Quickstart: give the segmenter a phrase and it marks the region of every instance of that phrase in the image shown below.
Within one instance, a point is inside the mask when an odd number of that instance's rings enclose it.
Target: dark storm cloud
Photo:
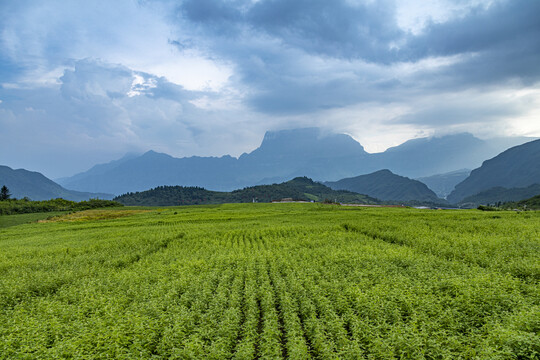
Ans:
[[[364,58],[374,61],[387,62],[392,53],[388,50],[392,41],[402,35],[393,18],[393,10],[390,6],[352,5],[344,1],[286,1],[278,0],[253,3],[246,1],[229,2],[216,0],[189,1],[183,3],[180,9],[181,16],[197,26],[199,39],[192,41],[210,52],[234,63],[236,74],[232,81],[237,81],[237,86],[249,88],[246,104],[255,110],[271,114],[295,114],[350,105],[358,101],[361,96],[365,99],[372,97],[373,91],[367,91],[366,85],[374,81],[382,81],[369,74],[357,74],[353,71],[342,71],[334,65],[328,66],[324,64],[325,59],[333,62],[337,59],[346,62]]]
[[[421,35],[409,38],[406,45],[400,52],[400,59],[406,61],[416,61],[429,57],[465,55],[465,59],[440,74],[451,76],[454,83],[459,87],[460,83],[467,86],[471,84],[492,84],[512,78],[518,78],[526,84],[536,83],[539,79],[540,68],[540,2],[527,0],[513,0],[494,4],[486,10],[476,9],[466,16],[449,22],[438,24],[430,24]]]
[[[225,2],[220,0],[187,0],[182,3],[180,11],[192,22],[208,26],[207,30],[210,30],[217,34],[230,36],[236,33],[243,22],[243,15],[240,9],[246,1],[229,1]]]
[[[527,84],[536,83],[540,74],[540,21],[540,1],[519,0],[495,3],[489,7],[474,8],[463,15],[442,23],[429,23],[419,35],[405,32],[398,27],[393,2],[370,2],[354,4],[346,1],[300,0],[269,0],[252,3],[248,1],[188,0],[181,5],[180,12],[185,19],[197,25],[208,50],[236,64],[238,82],[252,89],[245,101],[257,111],[275,114],[294,114],[370,101],[389,102],[401,100],[403,92],[438,92],[455,91],[472,86],[497,85],[511,79],[518,79]],[[404,63],[414,63],[440,57],[454,57],[450,64],[433,68],[418,69],[412,74],[397,74],[391,69]],[[380,69],[359,69],[342,76],[343,67],[354,67],[356,62],[374,65]],[[319,66],[313,63],[317,60],[334,62],[329,66]]]
[[[344,1],[308,0],[291,1],[285,0],[272,0],[259,2],[253,6],[248,14],[248,21],[252,27],[277,37],[289,45],[300,48],[308,52],[332,57],[359,58],[376,62],[387,62],[393,53],[390,48],[391,43],[402,37],[403,33],[396,25],[394,9],[389,2],[376,2],[365,4],[352,5]]]
[[[513,0],[500,3],[495,3],[487,9],[480,8],[474,9],[468,14],[462,18],[458,18],[452,21],[436,24],[432,23],[427,26],[422,34],[409,40],[404,53],[409,53],[412,60],[429,56],[445,56],[471,52],[480,52],[504,47],[510,50],[518,49],[527,44],[532,50],[537,52],[539,47],[538,34],[540,30],[540,2],[528,0]]]
[[[229,36],[234,33],[238,35],[240,27],[253,34],[265,35],[278,39],[289,46],[302,49],[307,52],[332,57],[359,58],[377,62],[388,62],[395,52],[389,48],[392,43],[403,37],[404,33],[398,27],[395,20],[394,8],[389,1],[354,5],[343,0],[330,1],[322,0],[276,0],[260,1],[253,4],[249,1],[189,0],[182,3],[180,10],[183,15],[192,22],[203,25],[214,35],[222,35]]]

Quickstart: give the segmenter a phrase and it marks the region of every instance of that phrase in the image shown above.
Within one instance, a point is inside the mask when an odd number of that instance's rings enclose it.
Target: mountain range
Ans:
[[[387,168],[394,173],[413,178],[443,173],[465,168],[476,168],[486,159],[493,157],[511,145],[520,144],[531,139],[523,138],[494,139],[489,141],[481,140],[468,133],[411,140],[380,153],[372,154],[366,152],[361,144],[348,135],[326,133],[316,128],[306,128],[266,133],[259,148],[235,158],[230,156],[214,157],[195,157],[175,158],[166,154],[149,151],[142,155],[128,157],[105,164],[97,165],[83,173],[56,180],[64,187],[80,191],[120,194],[145,190],[165,185],[198,186],[213,190],[228,191],[249,186],[276,183],[300,176],[305,176],[322,181],[332,181],[367,174]]]
[[[108,199],[112,199],[113,195],[109,194],[83,192],[68,190],[38,172],[34,172],[23,169],[19,169],[15,170],[9,167],[0,165],[0,186],[5,185],[9,190],[13,198],[22,198],[26,197],[32,200],[46,200],[58,198],[62,198],[67,200],[78,201],[88,200],[92,198]]]

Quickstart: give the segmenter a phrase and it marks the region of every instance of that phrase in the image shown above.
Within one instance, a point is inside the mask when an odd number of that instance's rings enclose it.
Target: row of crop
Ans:
[[[393,216],[385,217],[371,216],[363,217],[361,221],[353,220],[341,224],[343,230],[362,234],[394,244],[408,246],[423,252],[440,256],[450,260],[457,260],[477,265],[538,283],[540,279],[540,264],[537,257],[540,250],[540,218],[539,214],[527,215],[518,215],[512,212],[501,212],[495,215],[478,212],[436,214],[430,213],[421,213],[414,217],[409,214],[395,211]],[[522,218],[529,215],[529,219]]]

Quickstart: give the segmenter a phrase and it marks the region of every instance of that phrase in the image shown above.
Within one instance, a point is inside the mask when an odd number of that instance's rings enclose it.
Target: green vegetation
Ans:
[[[230,204],[143,210],[119,209],[90,210],[45,222],[0,229],[0,358],[57,358],[252,359],[256,358],[327,359],[537,359],[540,354],[540,262],[540,212],[423,211],[414,209],[343,207],[319,204]]]
[[[4,215],[0,216],[0,228],[19,225],[21,224],[30,223],[62,215],[67,213],[67,211],[58,211],[60,212],[32,213],[22,214],[8,215]]]
[[[124,206],[117,202],[108,200],[92,199],[86,201],[76,202],[62,199],[58,199],[42,201],[33,201],[26,199],[7,199],[9,200],[0,201],[0,216],[7,215],[35,213],[61,211],[79,211],[83,210],[107,207],[113,207]]]
[[[373,204],[380,203],[377,199],[364,195],[344,190],[336,191],[322,184],[316,182],[306,177],[298,177],[289,181],[279,184],[255,186],[229,192],[223,192],[211,191],[198,187],[166,186],[161,186],[144,192],[128,193],[113,199],[125,205],[167,206],[190,205],[236,203],[267,202],[289,198],[294,200],[322,202],[326,199],[346,203]]]
[[[540,194],[530,198],[515,202],[511,202],[503,204],[502,205],[503,208],[508,209],[513,209],[534,210],[540,210]]]

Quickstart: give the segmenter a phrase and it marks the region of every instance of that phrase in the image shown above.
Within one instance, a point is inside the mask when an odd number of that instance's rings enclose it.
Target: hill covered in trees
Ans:
[[[334,201],[346,203],[373,204],[380,203],[377,199],[364,195],[344,190],[337,191],[306,177],[298,177],[289,181],[279,184],[255,186],[229,192],[210,191],[200,187],[166,186],[160,186],[143,192],[127,193],[113,199],[125,205],[154,206],[164,206],[210,204],[261,202],[269,202],[286,198],[301,201]]]
[[[531,198],[523,200],[513,203],[509,203],[505,204],[505,207],[510,208],[519,208],[531,210],[540,210],[540,194]]]
[[[422,182],[394,174],[389,170],[385,169],[373,173],[344,179],[334,182],[326,182],[325,184],[336,190],[346,190],[365,194],[382,200],[389,201],[393,200],[402,202],[413,201],[437,203],[444,203],[445,201],[439,197]]]

